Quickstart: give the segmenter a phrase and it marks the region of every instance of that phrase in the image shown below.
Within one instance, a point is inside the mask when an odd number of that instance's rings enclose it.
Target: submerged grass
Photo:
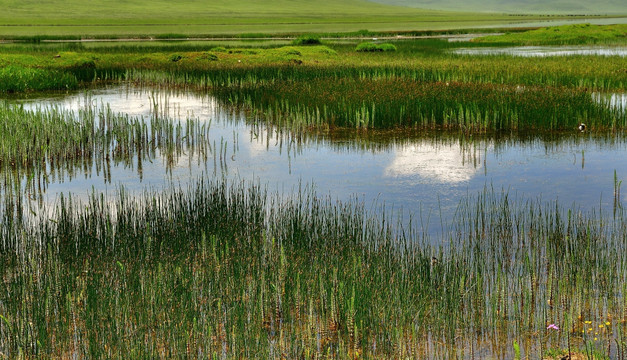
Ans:
[[[0,146],[0,173],[4,187],[3,192],[8,194],[16,186],[22,183],[26,189],[39,189],[31,193],[36,194],[46,188],[51,179],[74,175],[81,171],[87,173],[94,169],[98,172],[103,172],[107,181],[111,181],[111,166],[122,164],[136,166],[141,177],[142,163],[162,157],[166,173],[183,153],[191,159],[195,157],[205,162],[215,150],[210,143],[209,134],[210,122],[191,118],[176,121],[167,116],[167,110],[164,103],[154,98],[150,117],[131,117],[114,113],[107,107],[97,105],[87,97],[82,108],[76,112],[49,106],[27,111],[22,105],[0,102],[0,131],[3,140]]]
[[[8,357],[90,357],[95,358],[192,357],[231,358],[442,358],[484,356],[510,357],[514,339],[524,357],[538,357],[549,347],[583,348],[588,323],[605,324],[603,335],[594,340],[600,349],[609,349],[625,330],[626,223],[622,213],[613,217],[564,209],[556,204],[512,199],[508,194],[489,190],[463,201],[450,225],[451,234],[440,239],[424,239],[408,228],[397,227],[389,214],[372,215],[357,201],[342,203],[319,197],[307,188],[286,199],[268,194],[260,186],[201,181],[194,187],[132,197],[123,192],[113,201],[95,194],[86,205],[69,198],[61,198],[53,211],[24,215],[20,203],[5,197],[0,235],[0,269],[4,291],[0,293],[0,353]],[[549,332],[547,324],[558,324],[561,331]]]

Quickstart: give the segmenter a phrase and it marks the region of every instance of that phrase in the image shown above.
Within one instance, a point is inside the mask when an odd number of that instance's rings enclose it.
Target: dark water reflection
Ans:
[[[112,166],[109,177],[95,167],[76,171],[58,171],[50,178],[42,198],[44,203],[55,201],[60,193],[70,193],[85,199],[93,190],[113,195],[121,185],[128,191],[139,192],[146,188],[160,189],[172,184],[185,186],[201,177],[222,177],[234,181],[252,181],[267,185],[268,189],[288,195],[304,184],[313,184],[318,193],[340,199],[358,197],[368,204],[375,203],[413,215],[424,231],[438,231],[440,225],[439,214],[448,219],[453,215],[460,199],[483,190],[486,186],[505,190],[519,198],[558,200],[563,206],[575,204],[583,209],[602,208],[609,211],[614,205],[615,171],[619,180],[627,177],[627,142],[624,134],[595,135],[574,131],[567,134],[533,134],[510,136],[467,136],[434,132],[384,134],[373,132],[346,135],[312,134],[298,137],[254,123],[249,119],[222,106],[209,96],[190,93],[120,86],[60,97],[21,100],[25,107],[42,108],[53,105],[75,110],[90,104],[135,117],[167,116],[174,120],[191,118],[210,124],[209,137],[212,152],[205,158],[185,150],[169,161],[160,157],[139,163],[137,158]]]

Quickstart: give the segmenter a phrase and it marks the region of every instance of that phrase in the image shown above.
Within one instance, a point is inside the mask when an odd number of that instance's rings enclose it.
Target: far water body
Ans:
[[[396,137],[355,135],[345,137],[309,136],[296,140],[285,134],[261,125],[253,125],[245,117],[220,105],[211,96],[189,92],[171,92],[154,89],[139,89],[125,85],[58,97],[18,100],[27,108],[44,108],[52,105],[77,111],[88,102],[109,107],[114,112],[145,119],[152,117],[152,104],[157,100],[173,120],[191,118],[210,123],[210,144],[227,149],[223,159],[210,155],[206,161],[185,153],[177,159],[170,171],[166,171],[165,160],[157,158],[150,162],[144,161],[140,172],[135,159],[132,166],[119,165],[111,167],[111,182],[100,172],[79,170],[74,176],[57,177],[49,184],[45,194],[46,202],[55,203],[61,193],[85,200],[94,191],[115,196],[121,185],[129,192],[139,194],[146,189],[160,191],[172,185],[185,187],[201,178],[217,179],[224,178],[231,182],[246,182],[264,185],[270,193],[278,193],[286,197],[298,192],[299,187],[312,186],[319,196],[328,196],[333,200],[362,200],[368,209],[378,209],[384,204],[388,213],[402,213],[404,219],[411,215],[418,230],[434,234],[451,219],[460,201],[468,196],[475,196],[487,187],[508,192],[510,197],[525,200],[558,201],[561,205],[587,211],[602,209],[611,213],[614,206],[614,171],[620,180],[627,179],[627,137],[620,135],[596,136],[573,129],[572,134],[547,139],[537,134],[521,139],[504,138],[460,139],[459,135],[431,134],[400,135]]]
[[[504,55],[526,57],[542,57],[565,56],[573,56],[577,55],[584,56],[614,56],[627,57],[627,47],[593,46],[559,46],[528,46],[506,47],[493,48],[489,47],[485,48],[463,48],[452,50],[453,53],[461,55]]]

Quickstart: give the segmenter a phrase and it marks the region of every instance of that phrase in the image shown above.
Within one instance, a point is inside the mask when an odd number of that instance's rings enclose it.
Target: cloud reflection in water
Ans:
[[[445,183],[458,183],[470,181],[481,167],[481,163],[473,160],[473,155],[469,153],[458,144],[443,145],[415,144],[402,147],[396,153],[394,159],[384,170],[384,176],[398,178],[403,177],[418,177],[436,182]]]

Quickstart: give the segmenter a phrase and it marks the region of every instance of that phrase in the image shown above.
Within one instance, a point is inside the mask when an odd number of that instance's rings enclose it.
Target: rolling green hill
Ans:
[[[254,33],[335,32],[355,31],[365,29],[376,31],[450,29],[502,24],[537,19],[533,16],[461,12],[419,9],[398,4],[381,4],[366,0],[320,0],[316,1],[300,0],[182,0],[178,1],[166,0],[109,0],[41,0],[0,0],[0,37],[45,35],[52,36],[131,36],[175,33],[188,35]],[[408,0],[379,0],[404,2]]]
[[[371,0],[377,3],[417,8],[458,11],[491,12],[499,12],[519,14],[523,13],[546,14],[618,14],[622,15],[627,14],[627,5],[624,0],[599,0],[595,1],[579,0],[471,0],[464,1],[456,0]]]
[[[140,24],[168,24],[184,22],[194,24],[236,22],[266,22],[280,19],[286,21],[300,19],[339,19],[346,16],[349,20],[355,18],[370,18],[374,16],[425,15],[424,11],[374,3],[363,0],[344,0],[340,1],[324,0],[315,1],[291,0],[240,0],[236,1],[222,0],[182,0],[178,1],[164,0],[131,0],[127,1],[115,0],[110,1],[100,0],[89,1],[79,0],[45,0],[41,1],[25,0],[0,0],[0,6],[3,10],[0,16],[0,24],[82,24],[86,21],[102,24],[125,24],[129,23]],[[435,14],[439,12],[429,11],[428,14]]]

